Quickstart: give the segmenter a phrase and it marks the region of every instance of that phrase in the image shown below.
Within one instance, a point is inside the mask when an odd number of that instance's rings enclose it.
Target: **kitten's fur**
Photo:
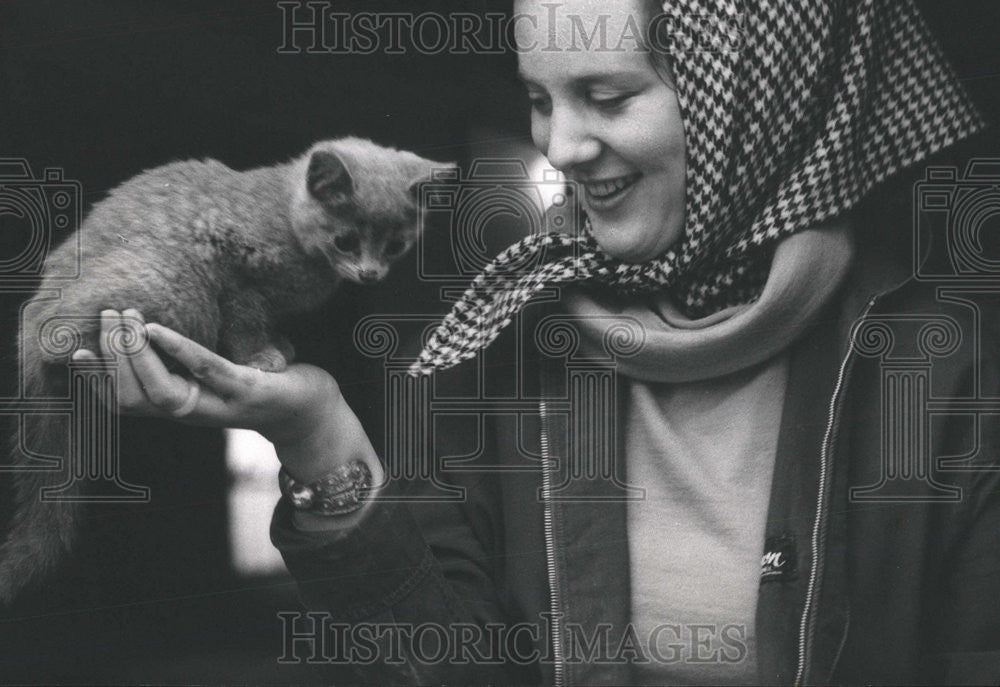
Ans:
[[[148,321],[161,323],[239,363],[276,371],[284,368],[292,349],[274,330],[279,317],[313,308],[331,296],[341,278],[365,283],[384,278],[392,260],[405,253],[418,236],[416,186],[437,163],[356,138],[320,142],[293,162],[238,172],[214,160],[177,162],[144,172],[122,184],[95,206],[81,228],[82,278],[68,285],[46,279],[41,288],[62,288],[62,299],[37,300],[25,307],[19,341],[26,397],[67,396],[67,353],[57,356],[42,350],[43,323],[62,316],[88,316],[74,323],[82,332],[81,347],[100,352],[98,314],[104,309],[137,308]],[[77,513],[76,503],[40,501],[40,488],[63,483],[64,471],[14,472],[16,495],[10,530],[0,552],[0,601],[10,602],[25,584],[52,568],[72,541]],[[43,455],[66,455],[66,433],[52,416],[40,415],[28,424],[24,445]],[[66,242],[47,259],[46,274],[65,274],[76,259],[74,241]],[[15,446],[13,464],[31,463]]]

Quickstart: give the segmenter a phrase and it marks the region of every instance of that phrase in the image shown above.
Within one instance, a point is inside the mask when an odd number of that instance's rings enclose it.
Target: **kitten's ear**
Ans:
[[[443,174],[442,180],[446,179],[450,179],[449,173],[456,171],[458,167],[456,163],[446,162],[438,162],[427,160],[422,160],[422,164],[415,172],[417,177],[411,183],[409,187],[409,193],[414,202],[419,202],[420,198],[420,189],[421,185],[431,181]]]
[[[353,191],[353,179],[341,159],[334,153],[327,151],[317,151],[312,154],[310,160],[306,177],[307,187],[311,195],[318,200],[326,202],[335,202],[340,201],[351,195]]]

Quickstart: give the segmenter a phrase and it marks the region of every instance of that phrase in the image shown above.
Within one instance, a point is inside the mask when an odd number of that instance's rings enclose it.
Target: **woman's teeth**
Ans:
[[[594,200],[605,201],[610,199],[616,196],[629,187],[639,178],[639,174],[634,174],[612,179],[585,183],[584,187],[589,197]]]

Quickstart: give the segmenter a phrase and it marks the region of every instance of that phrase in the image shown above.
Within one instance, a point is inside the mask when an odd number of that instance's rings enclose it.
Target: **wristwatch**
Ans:
[[[371,489],[372,476],[368,467],[362,460],[355,460],[338,467],[312,483],[304,484],[295,481],[282,466],[279,472],[279,487],[282,495],[286,497],[295,509],[325,516],[336,516],[349,514],[361,508],[364,504],[364,498]]]

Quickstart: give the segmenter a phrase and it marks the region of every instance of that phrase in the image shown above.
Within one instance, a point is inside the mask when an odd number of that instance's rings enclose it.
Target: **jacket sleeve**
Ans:
[[[285,620],[285,659],[318,663],[325,678],[349,684],[429,684],[433,683],[502,684],[537,682],[537,677],[524,666],[506,667],[491,650],[486,625],[506,622],[494,586],[498,555],[494,531],[496,500],[489,497],[486,478],[470,485],[462,502],[379,503],[359,526],[345,533],[299,531],[293,524],[291,507],[283,497],[275,508],[270,535],[296,582],[305,608],[316,615],[291,617],[300,625]],[[330,624],[321,643],[308,636],[290,646],[289,639],[315,633],[320,620]],[[399,488],[390,483],[387,494]]]

